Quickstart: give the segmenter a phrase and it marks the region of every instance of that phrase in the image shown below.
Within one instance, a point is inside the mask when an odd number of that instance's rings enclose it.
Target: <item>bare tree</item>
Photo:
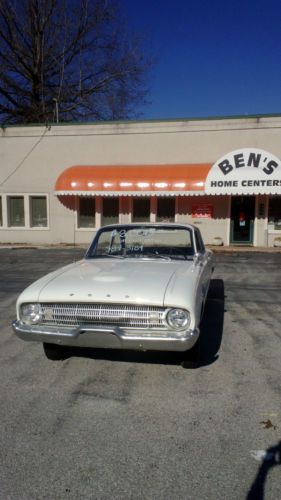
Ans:
[[[0,0],[0,122],[5,123],[32,123],[57,121],[122,119],[136,116],[135,110],[139,104],[144,103],[146,94],[145,83],[150,63],[143,55],[140,40],[128,35],[122,23],[118,0]]]

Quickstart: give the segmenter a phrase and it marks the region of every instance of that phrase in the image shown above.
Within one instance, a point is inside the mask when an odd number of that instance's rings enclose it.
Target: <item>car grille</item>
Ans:
[[[60,304],[46,304],[41,304],[42,312],[42,324],[52,326],[56,326],[75,327],[81,324],[102,325],[108,325],[117,326],[125,328],[158,329],[168,329],[164,319],[166,309],[160,307],[125,305],[84,304],[66,303]]]

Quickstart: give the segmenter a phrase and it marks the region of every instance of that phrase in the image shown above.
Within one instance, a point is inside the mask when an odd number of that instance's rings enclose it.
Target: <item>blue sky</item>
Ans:
[[[148,98],[152,103],[141,110],[143,119],[162,119],[215,116],[281,113],[281,0],[154,0],[121,0],[131,30],[144,32],[146,36],[145,49],[156,57],[157,61],[151,73],[149,85],[150,91]]]

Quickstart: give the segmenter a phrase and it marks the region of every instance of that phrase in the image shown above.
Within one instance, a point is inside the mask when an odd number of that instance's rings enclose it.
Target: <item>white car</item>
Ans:
[[[169,224],[141,224],[134,224],[105,226],[98,231],[83,260],[66,266],[41,278],[22,292],[17,301],[17,320],[13,322],[14,331],[22,340],[42,341],[45,353],[49,359],[64,359],[67,346],[148,350],[184,351],[185,366],[196,366],[199,361],[199,329],[213,269],[212,252],[205,249],[199,229],[191,225]]]

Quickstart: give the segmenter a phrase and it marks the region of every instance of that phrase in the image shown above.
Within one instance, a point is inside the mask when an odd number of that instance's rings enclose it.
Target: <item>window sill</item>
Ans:
[[[50,229],[50,227],[34,227],[20,226],[22,227],[16,226],[0,226],[0,230],[11,231],[49,231]]]

